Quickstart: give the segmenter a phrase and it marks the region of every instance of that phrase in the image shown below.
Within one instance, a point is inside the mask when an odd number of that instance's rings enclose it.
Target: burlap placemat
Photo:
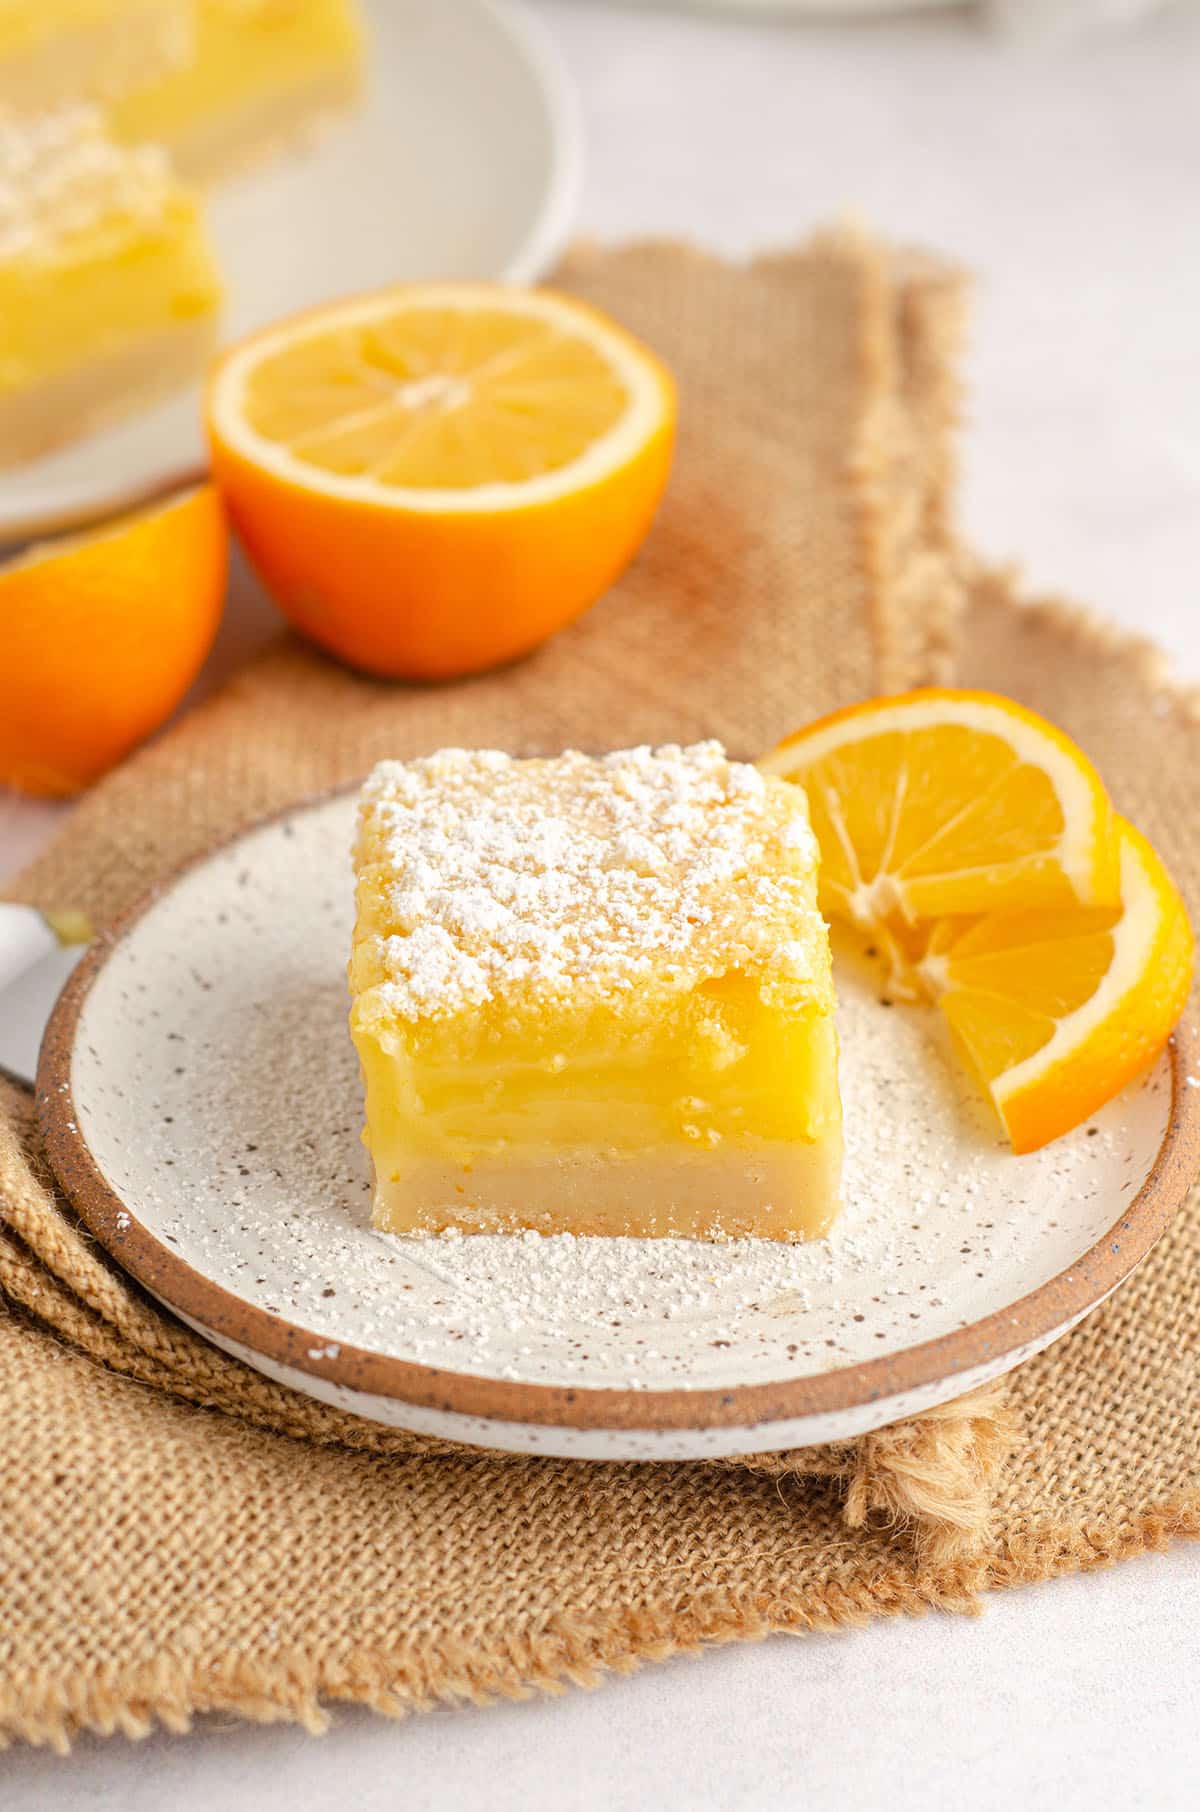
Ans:
[[[355,1421],[278,1388],[206,1346],[152,1307],[80,1233],[43,1174],[26,1099],[10,1090],[0,1131],[0,1539],[0,1733],[62,1744],[77,1727],[135,1732],[212,1707],[321,1725],[321,1701],[351,1697],[394,1712],[438,1698],[520,1694],[709,1640],[834,1624],[931,1604],[966,1606],[980,1588],[1115,1556],[1200,1525],[1200,1421],[1195,1384],[1200,1239],[1184,1219],[1111,1306],[1015,1380],[1025,1433],[996,1484],[1009,1429],[996,1394],[842,1448],[724,1468],[567,1464],[454,1453]],[[523,667],[451,688],[420,692],[369,685],[286,643],[92,795],[18,890],[24,897],[83,906],[101,919],[211,837],[306,790],[357,774],[376,757],[454,740],[529,748],[712,734],[751,752],[817,708],[946,670],[962,589],[945,519],[959,290],[951,275],[846,237],[745,271],[664,247],[577,257],[564,279],[612,308],[659,346],[680,372],[685,403],[678,470],[660,522],[637,568],[599,609]],[[973,577],[964,669],[1046,707],[1094,746],[1112,780],[1191,886],[1200,876],[1187,810],[1149,776],[1187,775],[1200,753],[1200,727],[1188,702],[1152,689],[1142,662],[1053,609],[1019,615],[999,579]],[[995,1535],[989,1546],[953,1553],[954,1530],[977,1531],[992,1488]],[[919,1519],[917,1542],[887,1525],[889,1511]]]

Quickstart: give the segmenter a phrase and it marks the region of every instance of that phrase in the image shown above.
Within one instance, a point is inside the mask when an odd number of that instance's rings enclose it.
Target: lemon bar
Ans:
[[[0,105],[29,113],[49,111],[70,103],[115,101],[186,62],[192,53],[194,0],[0,0]]]
[[[366,1141],[374,1164],[374,1225],[391,1233],[537,1230],[544,1233],[796,1239],[824,1233],[838,1209],[841,1121],[829,938],[816,904],[817,851],[802,790],[728,758],[717,743],[522,760],[494,751],[447,750],[417,761],[378,765],[362,793],[356,842],[357,918],[350,964],[351,1028],[366,1085]]]
[[[191,0],[189,50],[151,80],[132,86],[111,104],[111,119],[118,136],[130,141],[152,141],[166,145],[180,173],[195,181],[210,182],[263,160],[318,120],[352,102],[359,88],[363,50],[360,16],[353,0]]]
[[[26,459],[119,415],[129,413],[196,376],[211,349],[220,290],[198,205],[171,173],[163,152],[152,147],[125,148],[111,141],[95,108],[77,106],[34,118],[0,117],[0,467]]]
[[[181,175],[206,183],[264,159],[312,121],[352,100],[358,89],[362,59],[362,28],[355,0],[0,0],[0,104],[24,113],[43,112],[67,104],[100,104],[118,140],[163,144]]]

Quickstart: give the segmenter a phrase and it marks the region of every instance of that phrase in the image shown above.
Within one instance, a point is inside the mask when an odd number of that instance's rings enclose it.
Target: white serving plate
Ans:
[[[564,245],[575,209],[581,169],[581,140],[574,95],[556,53],[523,10],[491,0],[377,0],[368,10],[371,42],[365,100],[356,113],[329,123],[307,148],[215,191],[209,214],[228,293],[220,331],[228,342],[286,313],[330,298],[403,280],[476,277],[528,282],[545,273]],[[207,466],[195,389],[129,420],[3,475],[0,487],[0,541],[11,542],[99,517],[193,476]]]
[[[1009,1368],[1065,1332],[1130,1273],[1183,1199],[1196,1168],[1200,1093],[1181,1084],[1197,1065],[1192,1031],[1089,1126],[1037,1154],[1017,1159],[943,1047],[935,1014],[880,1006],[865,971],[838,960],[847,1150],[845,1212],[829,1239],[804,1245],[515,1237],[403,1240],[372,1231],[357,1068],[347,1029],[345,962],[352,921],[352,797],[344,794],[292,810],[210,853],[130,913],[82,963],[55,1011],[42,1052],[38,1098],[52,1164],[84,1219],[119,1262],[201,1333],[269,1375],[372,1420],[491,1447],[580,1457],[691,1458],[788,1447],[848,1437],[947,1399]]]

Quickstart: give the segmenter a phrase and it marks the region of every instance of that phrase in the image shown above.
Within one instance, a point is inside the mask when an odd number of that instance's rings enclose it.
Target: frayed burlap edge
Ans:
[[[862,424],[852,474],[860,500],[863,545],[875,612],[879,692],[950,682],[960,644],[966,594],[951,514],[956,437],[962,406],[959,372],[967,319],[968,288],[963,272],[912,251],[887,257],[865,239],[863,255],[881,258],[880,293],[887,298],[892,317],[877,316],[865,351],[873,372],[868,391],[875,398]],[[896,482],[899,473],[916,475],[901,488]]]
[[[31,1677],[0,1706],[0,1749],[16,1739],[65,1753],[78,1732],[143,1738],[159,1726],[182,1735],[197,1714],[229,1712],[258,1723],[295,1722],[317,1735],[329,1728],[329,1703],[353,1702],[395,1719],[440,1704],[483,1706],[598,1685],[611,1674],[631,1674],[644,1663],[768,1636],[861,1628],[880,1616],[921,1616],[932,1610],[977,1615],[983,1591],[1037,1582],[1067,1572],[1098,1570],[1139,1554],[1166,1549],[1175,1538],[1200,1538],[1200,1493],[1140,1516],[1082,1523],[1009,1543],[992,1556],[928,1567],[917,1575],[886,1567],[847,1588],[832,1583],[795,1601],[764,1601],[705,1587],[690,1593],[687,1605],[666,1615],[630,1610],[610,1619],[603,1628],[554,1619],[533,1638],[510,1638],[503,1663],[482,1660],[467,1644],[448,1644],[418,1665],[403,1645],[355,1655],[349,1664],[314,1658],[308,1651],[277,1652],[268,1663],[232,1662],[218,1668],[155,1661],[62,1688]]]
[[[863,1529],[873,1522],[911,1534],[919,1560],[939,1567],[983,1550],[989,1538],[994,1486],[1019,1434],[1018,1419],[1009,1404],[1002,1381],[992,1381],[965,1396],[927,1410],[919,1416],[875,1430],[852,1441],[809,1450],[753,1455],[740,1463],[771,1476],[831,1477],[844,1487],[843,1519],[849,1529]]]
[[[687,1607],[667,1614],[630,1610],[613,1617],[602,1629],[563,1618],[549,1621],[534,1638],[512,1637],[503,1662],[483,1661],[467,1644],[445,1644],[436,1656],[427,1651],[420,1666],[403,1646],[356,1654],[351,1665],[313,1658],[310,1652],[276,1653],[269,1665],[237,1661],[217,1669],[157,1661],[121,1670],[101,1684],[89,1679],[63,1688],[32,1678],[0,1708],[0,1748],[16,1738],[65,1753],[78,1731],[141,1738],[158,1726],[182,1734],[197,1713],[234,1712],[255,1722],[298,1722],[315,1735],[329,1727],[328,1702],[358,1703],[396,1718],[440,1703],[484,1705],[599,1685],[606,1675],[632,1673],[644,1663],[735,1641],[761,1640],[770,1635],[863,1626],[879,1613],[920,1615],[931,1609],[975,1613],[982,1576],[979,1566],[966,1563],[932,1574],[917,1587],[898,1569],[849,1589],[829,1586],[814,1600],[765,1603],[707,1587],[689,1593]]]
[[[1065,594],[1027,591],[1021,564],[987,562],[960,551],[958,561],[964,595],[1010,610],[1032,626],[1048,626],[1081,648],[1121,656],[1132,684],[1139,684],[1164,707],[1179,712],[1185,725],[1200,727],[1200,685],[1179,681],[1166,654],[1150,638],[1121,626]]]
[[[960,643],[966,603],[966,585],[954,518],[957,434],[963,417],[962,355],[967,331],[971,282],[963,266],[915,247],[892,248],[854,216],[850,215],[811,234],[803,245],[809,254],[853,261],[868,283],[861,350],[865,400],[847,470],[857,508],[862,568],[870,594],[879,692],[950,683]],[[731,261],[691,241],[656,236],[634,241],[628,249],[665,251],[693,266],[727,266]],[[740,263],[748,273],[769,273],[786,265],[796,247],[764,250]],[[611,249],[604,241],[582,238],[571,243],[570,261],[579,266]]]

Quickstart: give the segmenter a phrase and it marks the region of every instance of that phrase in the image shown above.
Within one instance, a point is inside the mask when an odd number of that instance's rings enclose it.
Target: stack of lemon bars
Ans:
[[[205,225],[202,191],[208,185],[260,161],[356,94],[361,62],[361,32],[353,0],[3,0],[0,20],[0,466],[18,464],[191,380],[207,358],[214,336],[221,284]]]

